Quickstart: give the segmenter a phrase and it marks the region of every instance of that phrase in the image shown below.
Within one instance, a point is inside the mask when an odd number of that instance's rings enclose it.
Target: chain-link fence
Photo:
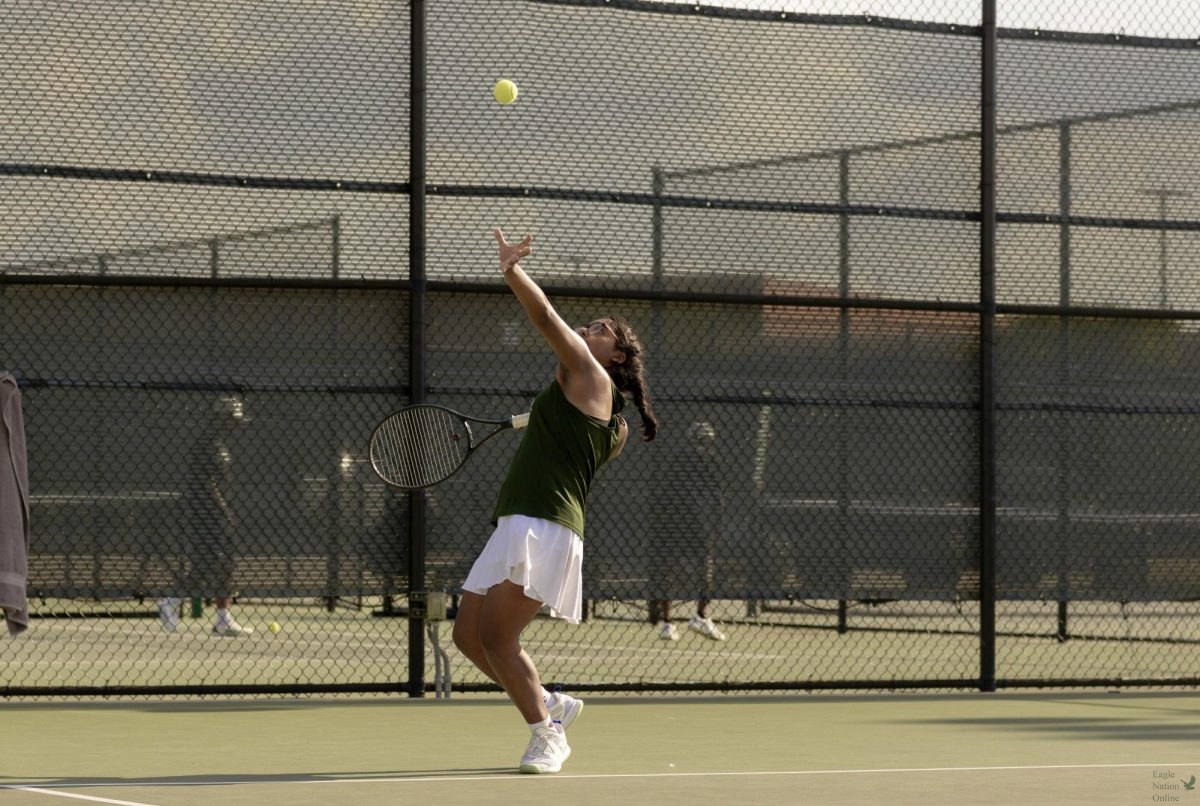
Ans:
[[[545,680],[583,690],[896,688],[1199,683],[1200,548],[1193,458],[1200,447],[1200,160],[1200,21],[1191,8],[1029,8],[973,2],[672,4],[629,0],[355,2],[24,4],[0,18],[7,76],[0,89],[0,367],[19,378],[28,444],[32,538],[28,583],[33,628],[0,648],[7,696],[76,693],[224,693],[473,690],[491,686],[422,615],[454,599],[489,530],[491,507],[518,435],[497,436],[448,482],[411,496],[384,486],[364,461],[372,426],[414,398],[493,418],[524,411],[554,369],[550,353],[496,273],[491,225],[538,236],[529,268],[569,323],[620,312],[643,337],[661,437],[633,445],[599,477],[587,515],[584,625],[537,620],[526,634]],[[246,635],[212,634],[224,596]],[[498,106],[489,89],[500,76],[518,82],[518,102]]]

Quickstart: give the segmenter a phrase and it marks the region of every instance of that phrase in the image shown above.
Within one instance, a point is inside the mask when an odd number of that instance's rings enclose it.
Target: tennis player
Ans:
[[[519,768],[522,773],[557,773],[570,753],[565,730],[582,711],[583,701],[543,688],[536,667],[521,646],[520,635],[540,612],[576,624],[581,621],[583,536],[587,496],[597,470],[623,450],[629,427],[620,415],[630,395],[641,417],[642,440],[654,440],[658,424],[647,390],[638,336],[623,319],[606,316],[574,330],[563,321],[543,292],[517,262],[532,253],[532,234],[512,244],[495,228],[501,274],[558,361],[553,380],[534,400],[530,419],[501,488],[493,515],[496,528],[467,576],[454,625],[454,643],[484,674],[502,686],[526,721],[532,734]]]
[[[244,420],[244,400],[240,394],[223,396],[214,402],[213,419],[205,424],[206,430],[203,437],[193,443],[190,458],[190,477],[183,494],[187,502],[191,532],[188,551],[190,558],[190,578],[182,580],[192,596],[213,596],[217,614],[210,633],[221,638],[243,638],[251,634],[254,628],[241,626],[232,615],[235,535],[237,519],[230,502],[231,475],[233,458],[231,450],[235,431]],[[161,626],[168,632],[176,632],[180,625],[179,611],[183,600],[180,596],[169,596],[158,601]]]

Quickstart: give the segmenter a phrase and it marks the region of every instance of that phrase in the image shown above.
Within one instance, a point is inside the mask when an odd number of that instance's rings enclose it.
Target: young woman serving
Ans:
[[[455,621],[453,638],[458,649],[507,693],[531,729],[531,739],[519,766],[522,773],[557,773],[570,753],[565,730],[581,712],[584,702],[560,693],[551,694],[542,687],[537,669],[519,641],[523,631],[540,612],[579,624],[582,608],[582,558],[587,496],[598,469],[621,452],[628,437],[628,426],[620,414],[631,398],[640,415],[642,440],[653,441],[658,425],[645,383],[641,344],[634,330],[620,317],[603,317],[575,329],[566,324],[518,261],[532,253],[532,234],[512,244],[496,229],[501,274],[532,322],[558,360],[552,383],[534,399],[530,420],[500,490],[493,516],[496,528],[468,575]]]

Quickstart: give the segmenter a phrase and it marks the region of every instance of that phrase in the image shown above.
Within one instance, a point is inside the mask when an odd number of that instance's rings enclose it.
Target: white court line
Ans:
[[[932,772],[1022,771],[1104,769],[1197,766],[1200,762],[1176,763],[1153,763],[1048,765],[974,767],[954,767],[867,769],[761,771],[635,773],[562,774],[535,776],[539,779],[550,780],[579,779],[685,778],[767,776],[776,776],[927,773]],[[532,777],[515,774],[470,777],[464,776],[446,776],[415,778],[391,778],[345,779],[321,781],[292,781],[287,783],[304,783],[327,784],[380,782],[384,783],[522,780]]]
[[[278,784],[293,785],[336,785],[382,783],[428,783],[551,780],[576,780],[788,776],[809,776],[863,774],[943,773],[962,772],[1088,770],[1164,767],[1200,767],[1200,761],[1174,763],[1169,762],[1100,764],[1026,765],[954,767],[751,771],[632,773],[559,774],[538,776],[522,775],[515,772],[498,775],[453,775],[418,777],[385,777],[318,779],[302,776],[257,781],[249,779],[155,782],[123,781],[118,784],[112,782],[72,783],[71,788],[126,786],[135,787],[221,786]],[[146,804],[90,797],[28,787],[0,787],[77,798],[127,806],[153,806]]]
[[[20,786],[2,787],[19,791],[32,792],[52,796],[62,797],[122,806],[153,806],[149,804],[136,802],[103,798],[34,787]],[[96,785],[113,786],[113,784],[96,784]]]

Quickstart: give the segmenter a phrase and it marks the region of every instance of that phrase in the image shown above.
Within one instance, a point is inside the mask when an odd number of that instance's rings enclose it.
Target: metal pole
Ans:
[[[652,264],[651,289],[654,295],[650,305],[650,322],[647,340],[658,361],[665,359],[665,303],[657,296],[665,290],[663,259],[663,211],[662,198],[665,188],[665,176],[661,166],[656,165],[652,166],[652,193],[654,200],[652,208]],[[650,598],[647,602],[647,621],[652,624],[661,619],[658,601]]]
[[[340,215],[334,215],[331,220],[331,277],[337,279],[340,275],[341,253],[341,234]]]
[[[1165,191],[1159,197],[1159,219],[1164,223],[1159,232],[1159,307],[1165,309],[1169,307],[1168,301],[1167,260],[1168,253],[1165,223],[1167,212],[1167,195]]]
[[[1071,553],[1073,548],[1070,515],[1070,469],[1072,465],[1072,424],[1069,414],[1064,414],[1062,423],[1056,430],[1058,441],[1058,475],[1057,479],[1058,525],[1058,556],[1057,583],[1059,612],[1058,623],[1059,642],[1067,640],[1068,591]],[[1071,124],[1064,122],[1059,129],[1059,163],[1060,177],[1059,188],[1060,248],[1059,261],[1060,283],[1059,305],[1064,309],[1069,307],[1071,300]],[[1064,313],[1059,319],[1059,346],[1058,382],[1070,387],[1071,361],[1070,317]]]
[[[1143,190],[1145,194],[1156,197],[1158,201],[1158,216],[1160,224],[1158,244],[1159,248],[1158,277],[1158,308],[1166,310],[1169,306],[1168,259],[1168,244],[1166,222],[1168,210],[1168,199],[1173,198],[1189,198],[1192,194],[1186,191],[1175,190],[1165,187]]]
[[[411,403],[423,402],[425,397],[425,321],[426,165],[426,0],[412,0],[410,11],[410,178],[409,267],[410,277],[409,322],[409,386]],[[426,496],[423,490],[409,492],[408,598],[409,602],[408,632],[409,653],[408,694],[412,697],[423,697],[425,686],[425,610]]]
[[[655,165],[652,169],[652,194],[654,198],[652,209],[652,290],[656,295],[661,293],[665,288],[663,261],[663,211],[662,198],[665,188],[665,179],[663,169]],[[651,323],[649,337],[651,344],[660,351],[665,340],[664,303],[658,299],[654,299],[651,304]]]
[[[997,84],[996,67],[997,41],[995,0],[982,0],[981,86],[980,221],[980,349],[979,353],[980,397],[980,470],[979,474],[980,572],[980,690],[990,692],[996,689],[996,641],[995,462],[995,320],[996,310],[995,287],[996,258],[995,249],[996,221]]]
[[[836,551],[838,555],[838,577],[836,581],[839,591],[849,587],[850,563],[847,540],[849,516],[850,492],[849,419],[852,408],[842,405],[837,412],[837,437],[838,441],[837,476],[838,523]],[[839,238],[839,276],[838,289],[840,301],[847,302],[850,295],[850,216],[848,210],[850,202],[850,153],[844,150],[839,156],[839,184],[838,197],[840,210],[838,218]],[[842,387],[838,395],[845,397],[849,386],[849,356],[850,326],[849,309],[843,305],[839,310],[838,363],[838,376]],[[838,634],[847,633],[847,602],[843,599],[838,601]]]

